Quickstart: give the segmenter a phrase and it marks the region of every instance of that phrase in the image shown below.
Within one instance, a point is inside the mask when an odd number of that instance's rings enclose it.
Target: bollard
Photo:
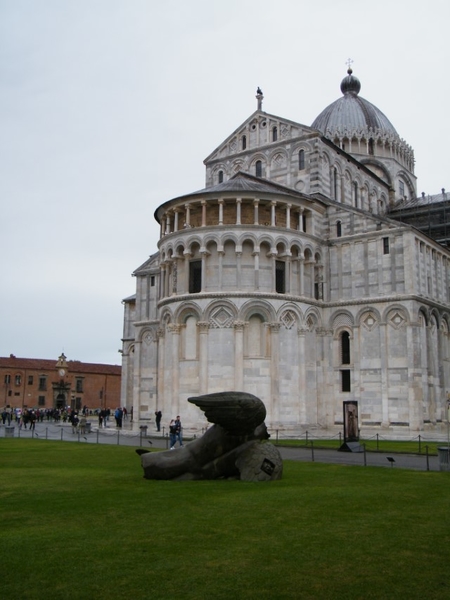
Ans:
[[[313,440],[311,440],[311,444],[312,458],[312,462],[316,461],[315,460],[314,455],[314,451]]]
[[[377,432],[376,437],[376,446],[378,452],[379,449],[379,435]]]
[[[363,443],[364,460],[364,466],[367,466],[366,448],[366,445],[367,444]]]
[[[429,471],[430,470],[429,467],[429,458],[428,449],[428,445],[425,446],[426,452],[426,459],[427,469],[425,470]]]
[[[421,437],[420,433],[418,437],[419,441],[419,454],[421,454]]]

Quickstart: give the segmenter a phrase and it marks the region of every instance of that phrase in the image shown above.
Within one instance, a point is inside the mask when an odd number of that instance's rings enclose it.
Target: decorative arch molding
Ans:
[[[380,323],[382,319],[379,311],[373,307],[365,307],[356,314],[355,322],[358,326],[362,326],[367,330],[371,331],[377,327]]]
[[[403,306],[399,305],[389,306],[384,312],[383,317],[383,322],[389,325],[395,329],[399,329],[406,326],[410,323],[410,316],[407,309]]]
[[[245,243],[249,243],[253,244],[254,249],[258,247],[259,247],[259,243],[258,236],[252,233],[248,232],[245,232],[240,234],[237,238],[237,242],[236,243],[242,247]]]
[[[233,327],[235,321],[236,321],[238,312],[237,307],[229,300],[224,299],[222,300],[217,300],[212,302],[205,308],[203,321],[208,322],[211,328],[220,329],[229,328]]]
[[[352,330],[354,323],[354,317],[350,311],[341,310],[331,316],[330,321],[330,327],[333,331],[344,327],[348,328]]]
[[[317,330],[322,328],[322,322],[321,313],[315,308],[309,308],[304,315],[304,319],[303,324],[305,329],[309,331]]]
[[[175,323],[179,324],[183,324],[189,316],[194,316],[197,320],[201,320],[202,311],[198,304],[194,302],[184,302],[177,308],[174,315],[174,319]]]
[[[173,322],[173,317],[172,312],[169,307],[164,307],[162,310],[161,315],[160,322],[163,327],[168,325]]]
[[[381,170],[386,178],[386,182],[387,182],[389,186],[392,186],[392,178],[390,173],[386,166],[380,161],[372,157],[370,158],[360,158],[360,162],[370,169],[371,165]]]
[[[296,304],[292,303],[283,304],[277,312],[277,320],[287,329],[292,329],[296,324],[298,328],[303,321],[303,315],[301,311]]]
[[[144,343],[148,345],[153,342],[157,342],[158,334],[158,329],[157,325],[152,327],[147,327],[143,329],[140,333],[139,338],[139,342]]]
[[[438,310],[434,308],[433,307],[430,311],[430,319],[434,317],[436,321],[437,327],[440,328],[442,317]]]
[[[276,247],[280,244],[282,244],[287,250],[289,247],[291,242],[287,236],[283,235],[277,235],[273,242],[274,247]]]
[[[243,321],[248,321],[250,317],[254,315],[258,315],[262,317],[264,321],[269,323],[276,321],[276,316],[274,308],[269,302],[262,300],[249,300],[240,308],[238,316],[238,320]]]
[[[273,164],[277,156],[282,156],[283,161],[284,159],[284,164],[286,164],[289,160],[289,155],[287,151],[283,148],[282,147],[278,147],[276,148],[270,152],[267,158],[268,163]]]
[[[396,179],[401,178],[406,182],[409,192],[411,198],[415,198],[416,194],[414,184],[410,177],[409,173],[402,169],[396,173]]]
[[[238,246],[240,242],[237,233],[231,231],[227,231],[220,236],[219,241],[219,246],[220,244],[223,248],[224,247],[226,243],[232,243],[236,246]]]

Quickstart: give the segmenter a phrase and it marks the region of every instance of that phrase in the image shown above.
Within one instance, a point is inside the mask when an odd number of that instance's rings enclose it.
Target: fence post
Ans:
[[[97,429],[96,436],[96,442],[98,445],[99,441],[99,429]]]
[[[278,428],[276,431],[276,444],[278,444]]]
[[[364,466],[367,466],[366,449],[366,443],[363,443],[364,460]]]
[[[376,442],[377,452],[379,449],[379,435],[377,432],[376,437],[377,441]]]
[[[45,439],[48,440],[48,427],[46,427],[46,435]]]
[[[120,431],[118,428],[117,433],[117,445],[119,445],[119,441]]]
[[[342,443],[341,435],[342,435],[340,430],[339,432],[339,447],[341,447]]]
[[[305,433],[306,445],[308,444],[308,433],[307,429]]]
[[[426,459],[427,469],[425,470],[429,471],[429,458],[428,449],[428,445],[425,446],[426,452]]]
[[[61,441],[63,441],[63,428],[61,428]]]
[[[418,437],[419,439],[419,454],[421,454],[421,437],[420,433]]]
[[[314,455],[314,451],[313,440],[311,440],[311,444],[312,456],[312,462],[316,461],[315,460]]]

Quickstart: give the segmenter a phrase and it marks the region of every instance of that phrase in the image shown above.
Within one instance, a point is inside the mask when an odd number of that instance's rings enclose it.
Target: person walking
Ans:
[[[176,439],[178,439],[180,446],[183,446],[182,437],[182,426],[180,416],[178,415],[175,421],[176,433]]]
[[[176,442],[176,426],[175,421],[173,418],[170,422],[169,429],[170,445],[170,449],[173,450]]]
[[[159,409],[158,411],[155,411],[155,419],[157,431],[160,432],[160,425],[162,417],[162,413]]]

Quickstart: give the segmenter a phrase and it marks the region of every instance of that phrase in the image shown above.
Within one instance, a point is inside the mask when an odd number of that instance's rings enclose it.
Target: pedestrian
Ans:
[[[175,421],[173,418],[170,422],[169,428],[170,444],[170,449],[173,450],[176,442],[176,426]]]
[[[176,431],[176,439],[178,439],[180,446],[183,446],[182,437],[182,426],[180,416],[178,415],[175,421]]]
[[[87,420],[86,415],[87,414],[83,413],[80,419],[79,424],[79,430],[81,434],[85,434],[86,432],[86,426]]]
[[[121,408],[122,407],[117,407],[114,414],[116,422],[116,426],[121,429],[122,425],[123,412]]]
[[[159,409],[158,411],[155,411],[155,420],[158,433],[160,430],[160,425],[162,417],[162,413]]]

